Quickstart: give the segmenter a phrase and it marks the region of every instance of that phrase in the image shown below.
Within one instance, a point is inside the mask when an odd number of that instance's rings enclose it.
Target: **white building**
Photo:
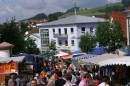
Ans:
[[[39,30],[39,28],[33,28],[33,29],[29,31],[26,35],[32,39],[35,40],[35,44],[36,44],[38,49],[41,50],[41,40]]]
[[[37,24],[38,28],[39,26],[41,37],[41,45],[42,51],[46,51],[50,49],[49,48],[48,46],[52,39],[53,40],[54,40],[56,44],[56,48],[59,50],[65,50],[76,51],[80,49],[78,46],[80,40],[80,36],[87,32],[94,35],[98,24],[101,23],[106,22],[106,20],[101,18],[90,17],[75,15],[77,16],[73,15],[75,16],[69,16],[71,17],[64,18],[51,22],[44,24]]]
[[[125,12],[127,16],[127,21],[126,19],[127,23],[127,45],[130,45],[130,8],[128,8]]]

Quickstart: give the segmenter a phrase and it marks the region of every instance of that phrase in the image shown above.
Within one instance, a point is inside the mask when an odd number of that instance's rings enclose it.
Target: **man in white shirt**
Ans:
[[[72,76],[70,73],[66,73],[65,76],[66,83],[62,86],[73,86],[71,82]]]
[[[102,80],[102,83],[98,85],[101,86],[110,86],[106,83],[108,82],[108,77],[104,76]]]

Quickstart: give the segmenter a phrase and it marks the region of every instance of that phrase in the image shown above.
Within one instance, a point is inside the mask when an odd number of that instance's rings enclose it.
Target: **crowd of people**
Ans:
[[[101,79],[98,74],[96,76],[92,76],[94,75],[89,71],[84,70],[84,68],[82,67],[79,69],[73,69],[71,65],[67,66],[66,65],[68,64],[61,65],[63,64],[54,64],[54,61],[52,65],[50,62],[46,63],[44,61],[44,71],[43,69],[40,73],[36,73],[34,77],[33,76],[29,76],[29,78],[24,77],[24,78],[21,79],[21,78],[14,76],[16,75],[11,75],[10,79],[8,81],[8,86],[113,86],[109,84],[109,78],[105,76],[104,75]]]

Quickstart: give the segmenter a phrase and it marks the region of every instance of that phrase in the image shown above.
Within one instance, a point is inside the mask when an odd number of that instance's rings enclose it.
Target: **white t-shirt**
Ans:
[[[73,86],[72,83],[67,83],[62,86]]]
[[[71,81],[72,85],[75,85],[77,80],[76,79],[76,78],[73,74],[72,77]]]
[[[103,82],[100,84],[98,85],[100,86],[109,86],[107,83]]]

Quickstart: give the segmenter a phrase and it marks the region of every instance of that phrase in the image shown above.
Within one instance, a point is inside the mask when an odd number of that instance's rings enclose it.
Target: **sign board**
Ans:
[[[70,46],[57,46],[57,49],[60,49],[63,50],[61,49],[66,50],[70,50]]]

